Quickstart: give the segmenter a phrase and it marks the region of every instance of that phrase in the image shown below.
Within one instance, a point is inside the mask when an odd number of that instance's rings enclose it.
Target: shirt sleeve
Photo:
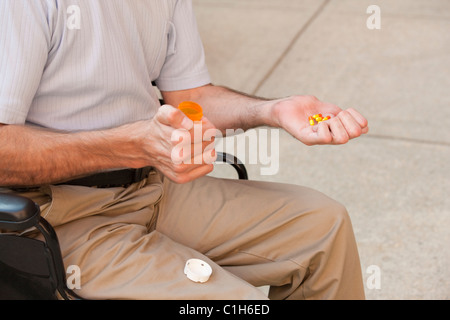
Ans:
[[[173,18],[169,25],[169,35],[168,48],[165,61],[156,83],[159,89],[163,91],[169,91],[184,90],[194,88],[211,83],[210,76],[206,65],[203,45],[199,33],[191,0],[181,0],[177,2]]]
[[[48,55],[51,37],[48,22],[48,8],[46,0],[21,1],[13,0],[0,0],[0,123],[7,124],[24,124],[31,104],[40,82]]]

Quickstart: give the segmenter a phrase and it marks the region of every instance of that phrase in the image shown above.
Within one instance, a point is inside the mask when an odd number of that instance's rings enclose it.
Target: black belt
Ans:
[[[147,178],[152,170],[152,167],[145,167],[138,169],[125,169],[121,170],[111,171],[102,172],[60,183],[58,185],[73,185],[90,187],[105,188],[122,187],[126,187],[134,183],[139,182]]]

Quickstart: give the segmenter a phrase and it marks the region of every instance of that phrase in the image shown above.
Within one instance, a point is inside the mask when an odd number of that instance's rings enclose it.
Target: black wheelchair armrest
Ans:
[[[0,229],[12,232],[17,231],[25,230],[38,224],[40,217],[40,208],[31,200],[27,198],[15,195],[0,193]]]
[[[248,180],[248,174],[245,165],[236,157],[230,154],[219,152],[217,154],[217,162],[221,162],[226,163],[230,165],[237,171],[239,179],[242,180]]]
[[[67,288],[66,283],[65,271],[58,239],[54,228],[40,215],[40,207],[30,199],[20,196],[0,193],[0,230],[9,232],[24,231],[29,228],[34,227],[43,235],[45,242],[12,234],[0,234],[0,270],[10,272],[10,276],[14,276],[16,273],[20,275],[19,279],[31,279],[30,274],[37,274],[37,280],[42,281],[48,278],[50,285],[46,284],[41,284],[35,280],[29,280],[26,285],[28,289],[23,291],[31,290],[38,285],[44,289],[43,296],[46,298],[58,298],[50,291],[54,289],[58,291],[60,297],[67,300],[80,299],[73,291]],[[1,278],[5,274],[0,274],[0,286],[5,284],[5,280]],[[0,298],[3,298],[2,294],[8,296],[8,289],[5,293],[0,291]],[[41,261],[40,265],[37,263]]]

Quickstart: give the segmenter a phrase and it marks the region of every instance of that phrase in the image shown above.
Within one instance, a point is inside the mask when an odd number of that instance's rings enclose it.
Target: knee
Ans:
[[[314,226],[324,234],[335,233],[341,230],[346,230],[346,232],[352,232],[351,221],[347,208],[341,203],[318,191],[309,189],[305,190],[298,190],[307,196],[297,196],[294,201],[294,205],[299,208],[303,208],[304,211],[299,214],[302,216],[307,216],[311,226],[314,228]]]
[[[341,203],[337,201],[323,193],[319,191],[305,187],[299,187],[292,190],[292,200],[301,202],[301,206],[305,207],[305,203],[308,209],[315,212],[321,212],[325,214],[329,219],[341,221],[342,220],[348,220],[348,213],[346,207]]]
[[[332,199],[328,199],[327,203],[318,209],[323,212],[323,219],[331,225],[339,226],[344,225],[351,223],[349,214],[345,206],[339,202]]]
[[[354,239],[354,234],[351,219],[347,210],[345,206],[339,202],[328,198],[328,201],[317,209],[317,213],[320,227],[318,227],[322,235],[322,239],[326,238],[330,240],[334,243],[344,241],[346,244],[350,239]]]

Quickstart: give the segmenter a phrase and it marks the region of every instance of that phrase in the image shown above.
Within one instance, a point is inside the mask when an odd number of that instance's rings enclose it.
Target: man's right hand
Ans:
[[[199,122],[195,123],[183,114],[180,110],[168,105],[162,105],[152,120],[133,124],[134,132],[130,134],[135,137],[140,135],[141,150],[143,153],[146,164],[154,167],[160,171],[171,180],[177,183],[186,183],[210,173],[214,169],[213,162],[215,161],[214,138],[216,130],[213,124],[205,117],[202,119],[201,126]]]

